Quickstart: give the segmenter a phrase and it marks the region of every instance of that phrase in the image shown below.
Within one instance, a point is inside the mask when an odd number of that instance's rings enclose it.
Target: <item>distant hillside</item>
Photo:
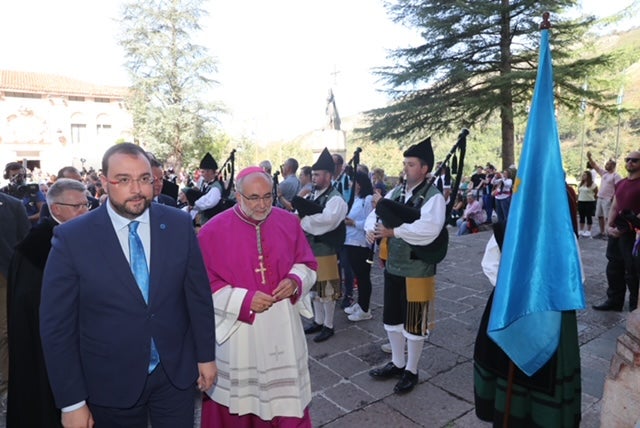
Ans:
[[[629,109],[640,109],[640,27],[623,32],[610,34],[601,38],[597,44],[597,53],[604,53],[616,51],[620,51],[620,57],[619,61],[623,66],[622,76],[624,88],[623,107]]]

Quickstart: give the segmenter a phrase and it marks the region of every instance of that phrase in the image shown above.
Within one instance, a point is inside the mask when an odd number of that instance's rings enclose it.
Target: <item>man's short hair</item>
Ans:
[[[104,153],[102,160],[102,173],[106,176],[108,173],[108,162],[111,156],[118,153],[123,154],[132,155],[136,156],[141,155],[148,159],[147,153],[139,146],[135,144],[126,142],[113,145]]]
[[[65,175],[72,174],[76,174],[80,175],[80,173],[77,168],[76,168],[72,166],[65,166],[58,171],[57,176],[58,179],[63,178],[65,178]]]
[[[65,191],[76,191],[85,193],[86,189],[85,185],[78,181],[72,179],[66,178],[59,178],[52,185],[49,189],[46,195],[46,201],[49,206],[55,203],[59,202],[62,195]]]
[[[312,170],[310,166],[304,166],[301,168],[301,172],[303,175],[311,177],[312,173]]]
[[[270,175],[272,170],[272,165],[270,161],[268,160],[264,160],[259,163],[259,167],[263,168],[266,172],[267,171]]]
[[[285,165],[289,168],[292,174],[294,174],[296,173],[299,166],[298,161],[294,158],[290,158],[285,161]]]

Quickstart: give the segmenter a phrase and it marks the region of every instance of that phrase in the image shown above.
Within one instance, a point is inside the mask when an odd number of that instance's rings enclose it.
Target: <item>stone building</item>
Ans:
[[[36,167],[53,174],[61,167],[68,165],[99,169],[102,153],[116,141],[132,141],[132,117],[125,104],[125,98],[128,89],[124,87],[101,86],[67,77],[43,73],[0,70],[0,163],[3,167],[7,162],[16,161],[25,163],[30,170]]]

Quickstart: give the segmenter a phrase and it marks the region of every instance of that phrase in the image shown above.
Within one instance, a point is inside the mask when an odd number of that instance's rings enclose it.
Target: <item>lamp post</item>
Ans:
[[[584,95],[580,105],[580,109],[582,113],[583,117],[582,132],[581,144],[580,159],[580,169],[582,170],[584,164],[583,162],[584,142],[586,134],[586,108],[587,106],[586,95]],[[583,85],[583,91],[586,92],[588,88],[588,84],[586,79]]]
[[[617,131],[616,139],[615,156],[616,161],[618,157],[619,140],[620,138],[621,116],[621,107],[623,99],[623,86],[621,86],[617,99],[617,114],[618,116]]]

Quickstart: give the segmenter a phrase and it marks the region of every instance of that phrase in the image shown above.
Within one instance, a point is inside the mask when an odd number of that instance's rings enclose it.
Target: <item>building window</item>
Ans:
[[[111,130],[112,126],[109,124],[97,124],[96,129],[97,127],[97,135],[100,136],[108,136],[111,134]]]
[[[71,126],[71,138],[72,144],[79,144],[85,141],[86,141],[86,124],[76,124],[72,123]]]
[[[10,97],[27,98],[38,99],[42,98],[42,94],[32,93],[25,93],[19,92],[5,91],[3,96]]]
[[[98,103],[109,103],[110,101],[110,99],[108,98],[94,98],[94,101]]]
[[[69,101],[85,101],[85,97],[83,96],[69,96]]]

